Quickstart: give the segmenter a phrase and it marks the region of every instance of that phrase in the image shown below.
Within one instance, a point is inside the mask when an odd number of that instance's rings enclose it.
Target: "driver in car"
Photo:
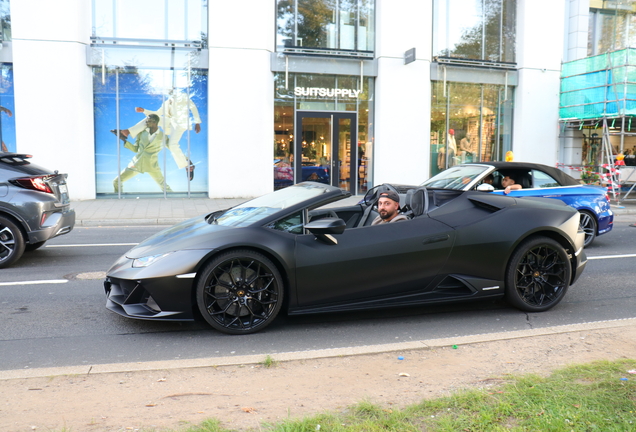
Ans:
[[[380,197],[378,203],[378,209],[379,215],[373,220],[372,225],[376,225],[384,223],[397,222],[397,221],[408,220],[407,216],[399,212],[400,208],[399,197],[397,193],[393,191],[389,191],[380,193]]]

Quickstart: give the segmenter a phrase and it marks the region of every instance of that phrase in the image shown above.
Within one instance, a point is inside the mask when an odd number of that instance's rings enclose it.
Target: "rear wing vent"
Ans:
[[[514,205],[515,201],[507,197],[499,195],[488,194],[483,192],[478,192],[478,193],[468,198],[472,203],[476,206],[494,213],[507,207]]]

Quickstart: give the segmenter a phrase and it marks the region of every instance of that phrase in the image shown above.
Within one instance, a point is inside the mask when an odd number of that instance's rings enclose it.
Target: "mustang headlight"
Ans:
[[[133,259],[132,268],[138,268],[147,267],[159,260],[171,254],[172,252],[167,253],[149,256]]]

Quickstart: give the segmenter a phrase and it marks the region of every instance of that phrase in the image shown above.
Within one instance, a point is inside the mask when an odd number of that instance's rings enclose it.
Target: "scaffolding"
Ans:
[[[625,137],[636,136],[636,48],[628,48],[564,63],[562,67],[559,116],[561,124],[561,137],[567,128],[583,130],[597,129],[601,132],[600,143],[600,152],[590,164],[581,164],[577,170],[592,174],[597,174],[601,182],[608,185],[608,191],[616,201],[620,202],[620,174],[614,154],[625,151]],[[620,143],[614,150],[611,140],[612,135],[620,137]]]

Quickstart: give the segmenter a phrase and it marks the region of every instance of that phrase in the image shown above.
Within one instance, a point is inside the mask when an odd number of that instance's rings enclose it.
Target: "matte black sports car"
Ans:
[[[41,167],[30,162],[31,155],[14,153],[0,152],[0,268],[6,267],[16,262],[22,255],[24,251],[32,251],[44,245],[47,240],[72,231],[75,221],[75,213],[70,204],[66,180],[68,174],[62,174]]]
[[[414,188],[401,195],[402,211],[411,219],[371,226],[380,192],[395,189],[387,184],[369,190],[362,203],[337,207],[332,203],[349,196],[348,192],[321,183],[305,182],[257,198],[230,209],[191,219],[154,235],[122,256],[109,270],[104,284],[108,309],[131,318],[165,320],[192,320],[199,313],[217,330],[231,334],[247,334],[263,329],[283,310],[290,314],[300,314],[381,308],[505,296],[511,304],[525,311],[544,311],[557,304],[584,269],[587,260],[583,251],[584,232],[579,229],[579,213],[558,200],[539,198],[519,199],[473,191]]]

